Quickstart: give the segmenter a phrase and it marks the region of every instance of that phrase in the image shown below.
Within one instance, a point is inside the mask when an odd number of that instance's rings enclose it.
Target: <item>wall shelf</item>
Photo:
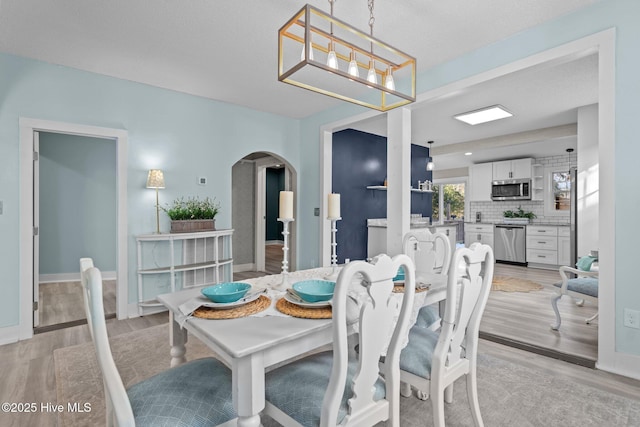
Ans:
[[[381,186],[377,185],[379,186],[367,186],[366,188],[370,190],[374,190],[385,191],[387,190],[387,186]],[[411,192],[424,193],[433,193],[433,191],[431,190],[423,190],[411,188]]]

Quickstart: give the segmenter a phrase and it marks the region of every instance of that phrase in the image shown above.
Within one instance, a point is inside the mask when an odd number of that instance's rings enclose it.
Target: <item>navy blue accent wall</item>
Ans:
[[[367,258],[367,218],[386,218],[387,214],[386,204],[387,196],[386,191],[368,190],[367,186],[382,185],[386,176],[387,166],[387,138],[348,129],[333,134],[332,157],[332,191],[341,194],[341,212],[342,220],[337,222],[337,254],[339,263],[343,263],[346,257],[352,260]],[[431,178],[431,172],[426,172],[426,163],[429,148],[412,145],[412,166],[411,185],[416,189],[418,180],[423,181]],[[412,193],[412,213],[421,213],[425,216],[431,216],[431,193]]]
[[[413,188],[418,188],[418,181],[423,182],[427,180],[432,180],[432,171],[426,171],[426,164],[429,157],[429,148],[413,144],[411,145],[411,184]],[[432,193],[421,193],[411,192],[411,214],[421,214],[426,217],[430,217],[432,213]]]
[[[341,194],[341,214],[342,220],[337,222],[337,248],[338,262],[343,264],[345,257],[353,260],[366,258],[367,252],[367,218],[386,218],[386,192],[380,191],[367,190],[366,186],[377,185],[382,185],[386,175],[387,167],[387,161],[386,138],[350,129],[333,133],[332,156],[332,191]]]
[[[283,230],[283,224],[277,221],[279,210],[279,192],[284,190],[284,168],[266,168],[266,208],[265,231],[265,241],[283,240],[282,232]]]

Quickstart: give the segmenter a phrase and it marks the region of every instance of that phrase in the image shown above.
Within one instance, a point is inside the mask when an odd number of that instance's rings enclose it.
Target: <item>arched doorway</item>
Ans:
[[[253,271],[271,273],[280,273],[282,266],[282,224],[277,221],[279,191],[287,190],[296,193],[297,187],[296,173],[289,163],[281,157],[267,152],[254,152],[237,161],[232,168],[232,226],[234,230],[233,244],[234,258],[234,272],[246,272]],[[290,228],[288,250],[289,271],[296,270],[296,228],[294,222]],[[294,218],[296,215],[296,209],[294,204]]]

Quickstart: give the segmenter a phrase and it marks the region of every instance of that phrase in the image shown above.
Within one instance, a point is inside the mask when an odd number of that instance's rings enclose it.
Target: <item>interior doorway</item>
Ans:
[[[116,317],[123,320],[129,316],[128,298],[127,203],[127,155],[128,133],[124,130],[28,118],[19,118],[20,136],[20,205],[21,219],[19,227],[20,239],[20,297],[19,340],[32,338],[34,331],[34,303],[38,300],[34,296],[34,286],[38,281],[34,271],[35,262],[34,235],[36,231],[34,213],[34,171],[36,139],[39,132],[46,132],[109,139],[115,144],[116,162],[116,192],[117,202],[115,207],[116,235],[116,263],[115,267],[116,289]]]
[[[615,82],[615,29],[610,29],[540,52],[506,65],[502,65],[482,73],[464,78],[437,88],[421,95],[421,100],[410,107],[411,109],[453,93],[463,93],[468,87],[535,66],[545,66],[568,62],[598,52],[598,112],[597,116],[599,145],[598,152],[600,189],[611,189],[615,187],[615,179],[613,175],[615,150],[610,149],[615,143],[615,113],[614,104]],[[597,333],[597,366],[603,369],[624,366],[632,373],[634,359],[616,351],[616,313],[615,286],[600,288],[599,301],[599,325]],[[615,222],[608,220],[614,216],[615,205],[612,201],[614,191],[600,192],[598,224],[599,230],[600,276],[604,283],[615,284],[615,270],[612,261],[615,257]],[[349,119],[343,119],[323,126],[321,136],[321,192],[326,193],[331,191],[331,132],[349,127],[374,118],[375,113],[364,113]],[[327,226],[322,228],[321,243],[323,250],[329,247],[330,237]]]
[[[234,272],[242,272],[255,271],[275,274],[281,272],[283,256],[282,223],[277,221],[279,204],[279,192],[285,190],[294,192],[294,218],[296,214],[296,173],[289,163],[279,156],[265,152],[254,152],[235,163],[232,169],[232,194],[233,228]],[[288,263],[289,271],[294,271],[296,263],[296,229],[294,220],[291,227],[288,242]]]
[[[104,277],[103,297],[107,318],[114,318],[116,314],[116,283],[115,279],[116,261],[116,145],[114,139],[35,131],[34,136],[34,151],[38,154],[34,162],[34,225],[38,231],[34,237],[34,333],[78,325],[86,321],[81,288],[79,283],[78,260],[88,255],[105,272]]]

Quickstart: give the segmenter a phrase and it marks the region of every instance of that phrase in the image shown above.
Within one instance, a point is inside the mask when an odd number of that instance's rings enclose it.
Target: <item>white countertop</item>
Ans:
[[[455,226],[455,224],[430,224],[430,220],[427,218],[411,218],[410,223],[411,228],[431,228],[440,227]],[[374,218],[367,220],[367,227],[387,227],[387,218]]]
[[[479,222],[469,221],[465,221],[465,224],[472,225],[476,224],[479,225],[500,225],[505,224],[507,223],[505,223],[501,221],[483,221]],[[537,226],[551,226],[564,227],[568,227],[571,225],[570,224],[548,223],[536,222],[532,222],[534,223],[524,224],[522,225]],[[515,224],[506,224],[508,225],[513,225]]]

